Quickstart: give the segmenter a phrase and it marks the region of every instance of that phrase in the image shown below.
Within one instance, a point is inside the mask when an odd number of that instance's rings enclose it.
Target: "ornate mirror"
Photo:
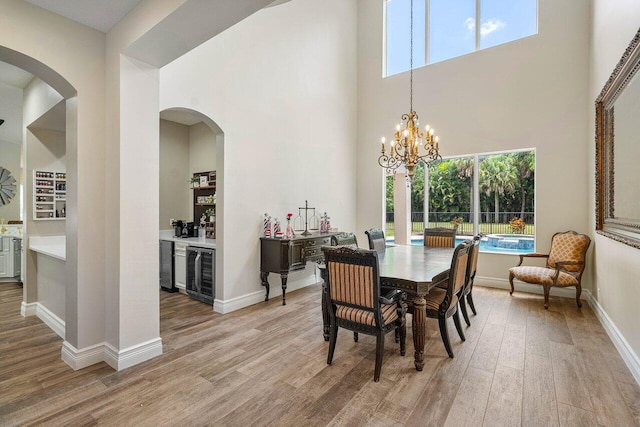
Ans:
[[[16,192],[16,179],[12,176],[10,171],[1,166],[0,167],[0,206],[4,205],[8,205],[15,196]]]
[[[640,181],[638,173],[638,160],[640,160],[640,72],[640,29],[617,65],[596,101],[596,231],[600,234],[640,249]]]

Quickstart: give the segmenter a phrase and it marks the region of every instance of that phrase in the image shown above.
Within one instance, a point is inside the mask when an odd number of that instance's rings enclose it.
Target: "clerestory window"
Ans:
[[[537,34],[537,0],[413,0],[413,19],[414,37],[413,60],[415,68],[449,59]],[[384,77],[408,71],[410,67],[410,0],[384,0],[385,54]]]

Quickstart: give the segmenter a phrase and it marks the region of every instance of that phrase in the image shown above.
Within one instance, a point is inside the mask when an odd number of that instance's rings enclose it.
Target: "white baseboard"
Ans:
[[[510,290],[510,284],[508,279],[478,276],[474,281],[474,285]],[[516,280],[514,280],[514,292],[524,292],[544,295],[543,287],[539,285],[530,284]],[[576,291],[575,287],[564,288],[552,287],[550,290],[550,295],[555,296],[571,298],[575,298]],[[585,294],[586,290],[583,290],[580,300],[588,300],[588,298]]]
[[[162,341],[160,337],[120,350],[117,349],[108,343],[104,343],[104,361],[118,371],[122,370],[140,363],[162,354]]]
[[[214,311],[218,313],[226,314],[264,301],[266,291],[263,286],[261,290],[226,300],[215,299],[214,304]],[[287,283],[287,293],[318,283],[321,279],[318,273],[319,276],[311,275],[295,280],[289,280]],[[277,278],[277,283],[275,280],[270,282],[270,292],[269,296],[270,300],[282,296],[282,289],[280,281],[280,276],[277,274],[270,274],[269,278]]]
[[[65,321],[61,319],[51,311],[44,306],[40,303],[36,303],[36,313],[37,317],[41,320],[59,336],[64,340],[65,338]]]
[[[589,304],[610,338],[638,384],[640,384],[640,359],[628,342],[621,333],[612,320],[604,310],[597,300],[592,297],[591,293],[587,291]]]
[[[73,370],[78,370],[103,361],[104,359],[104,343],[101,343],[78,350],[78,349],[66,341],[64,341],[61,352],[63,361],[69,365]]]
[[[162,354],[162,342],[160,337],[122,350],[119,350],[107,343],[99,343],[79,350],[66,341],[62,345],[62,360],[75,370],[78,370],[97,363],[104,361],[117,371],[122,370]]]
[[[37,303],[26,303],[22,300],[21,307],[21,315],[24,317],[36,315],[37,307]]]

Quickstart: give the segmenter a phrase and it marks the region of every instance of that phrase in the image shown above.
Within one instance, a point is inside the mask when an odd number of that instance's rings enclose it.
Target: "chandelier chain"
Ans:
[[[410,0],[410,109],[410,113],[413,112],[413,0]]]

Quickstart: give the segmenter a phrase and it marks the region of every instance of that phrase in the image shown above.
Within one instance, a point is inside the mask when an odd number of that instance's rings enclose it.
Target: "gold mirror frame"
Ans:
[[[615,181],[614,158],[614,103],[640,68],[640,29],[639,29],[596,100],[595,104],[596,112],[596,211],[596,232],[612,239],[640,249],[640,218],[629,218],[621,219],[615,217],[615,202],[614,185]]]

